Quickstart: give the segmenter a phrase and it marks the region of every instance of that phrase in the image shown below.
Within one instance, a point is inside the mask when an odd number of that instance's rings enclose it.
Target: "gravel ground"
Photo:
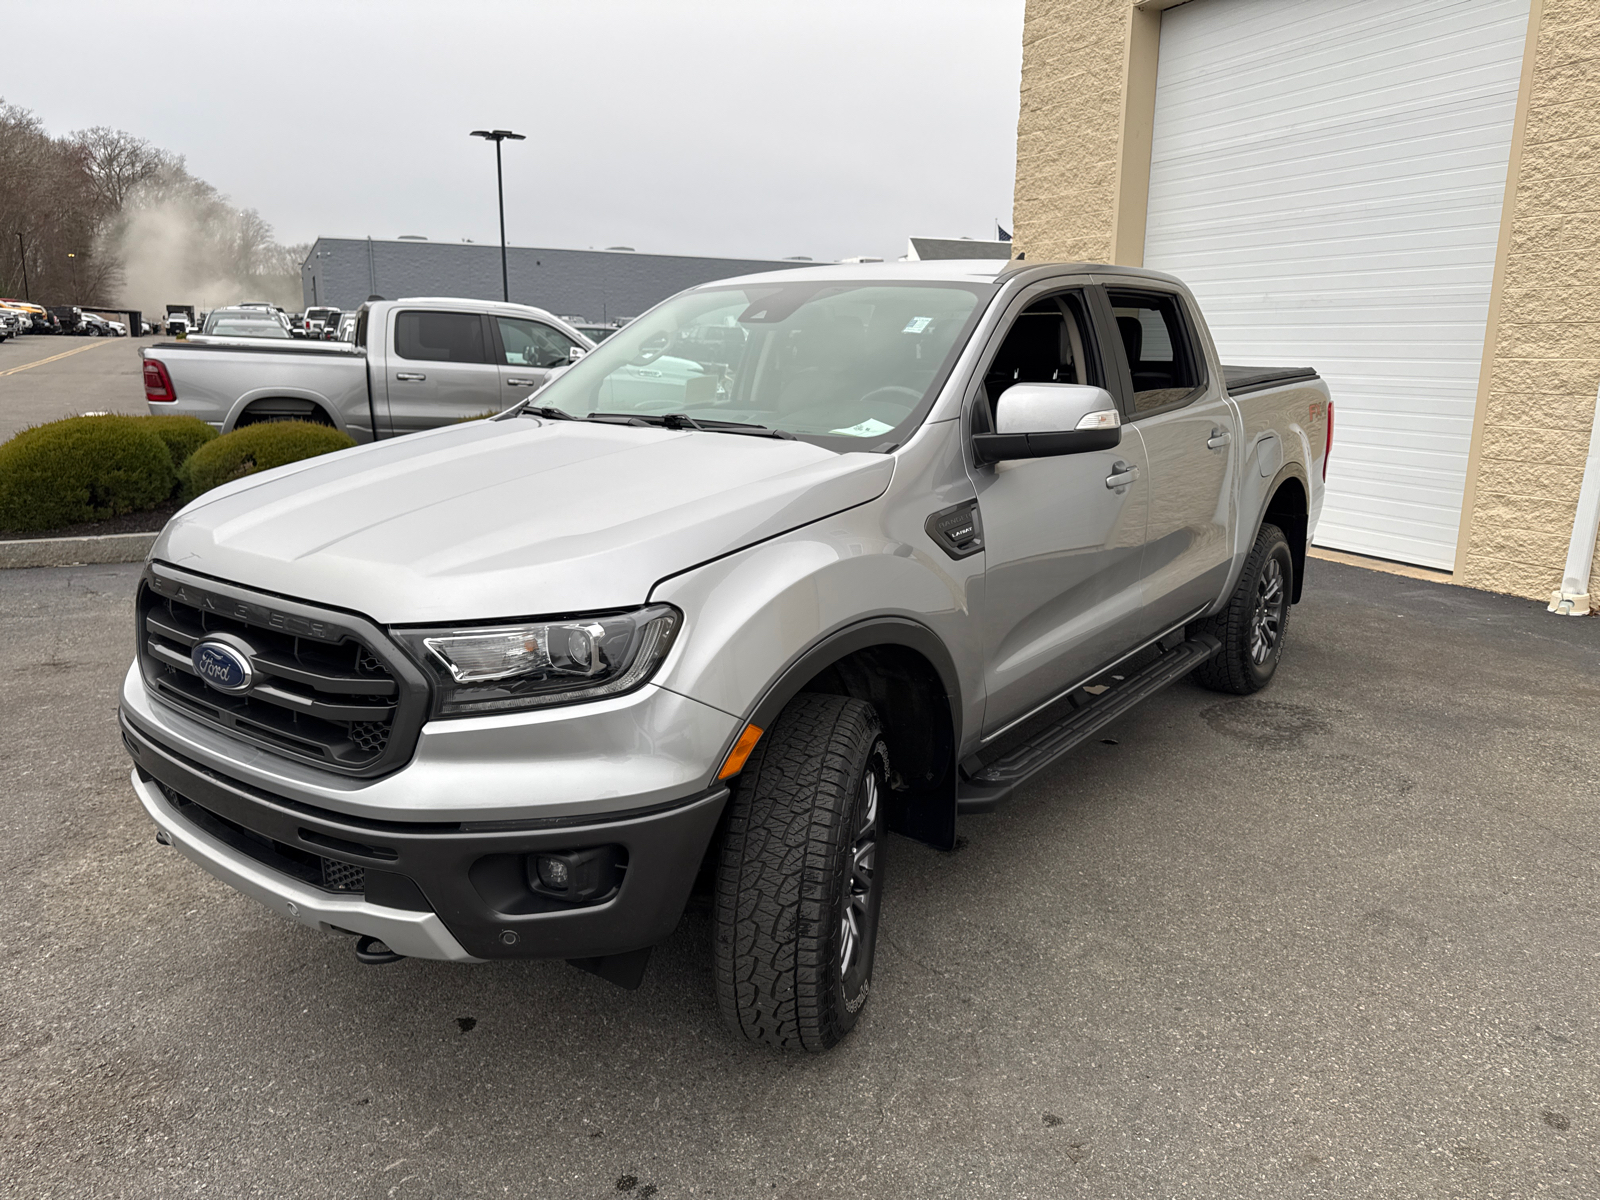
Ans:
[[[1125,719],[997,815],[967,819],[955,854],[894,840],[873,1000],[858,1031],[826,1057],[785,1057],[730,1040],[712,1003],[708,905],[694,907],[631,994],[558,963],[360,967],[347,941],[282,921],[158,845],[131,792],[114,721],[115,690],[130,653],[132,566],[0,572],[6,830],[0,862],[0,1196],[1033,1197],[1592,1197],[1600,1195],[1600,911],[1596,872],[1600,622],[1554,618],[1529,603],[1314,561],[1278,682],[1258,698],[1225,698],[1180,683]]]

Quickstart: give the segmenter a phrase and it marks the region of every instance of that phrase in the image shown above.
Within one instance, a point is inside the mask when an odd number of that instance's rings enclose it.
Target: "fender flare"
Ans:
[[[1290,547],[1295,566],[1295,574],[1291,603],[1298,603],[1303,595],[1304,565],[1310,547],[1310,509],[1312,490],[1304,464],[1292,461],[1287,463],[1279,470],[1266,490],[1260,511],[1257,515],[1254,528],[1259,530],[1275,497],[1284,483],[1292,478],[1300,484],[1305,494],[1307,511],[1305,515],[1306,527],[1302,545],[1295,547],[1291,533]]]
[[[912,619],[895,616],[869,617],[824,635],[794,656],[766,687],[728,741],[713,770],[718,770],[748,723],[766,731],[793,697],[823,670],[861,650],[879,646],[898,646],[914,651],[931,664],[937,676],[949,714],[951,738],[946,768],[932,785],[897,794],[900,801],[890,809],[891,828],[938,848],[949,849],[954,845],[958,774],[956,757],[961,741],[961,687],[954,661],[941,639],[928,627]]]
[[[225,420],[222,432],[230,432],[237,427],[237,422],[252,405],[260,401],[278,399],[307,401],[317,406],[340,432],[349,433],[336,406],[322,393],[308,389],[291,386],[269,386],[252,389],[235,400]]]
[[[765,730],[804,684],[827,667],[860,650],[877,645],[899,645],[919,652],[932,663],[944,688],[959,742],[960,687],[953,660],[943,643],[928,627],[907,617],[876,617],[865,619],[823,636],[792,659],[767,688],[745,719]]]

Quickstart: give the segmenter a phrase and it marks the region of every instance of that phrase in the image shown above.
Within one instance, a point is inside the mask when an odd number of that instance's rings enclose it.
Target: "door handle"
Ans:
[[[1137,480],[1139,473],[1137,468],[1120,460],[1113,464],[1113,473],[1105,478],[1105,483],[1108,489],[1117,490],[1124,488]]]
[[[1215,450],[1227,446],[1231,441],[1231,435],[1228,431],[1218,428],[1214,428],[1207,442],[1208,448]]]
[[[396,372],[395,377],[397,381],[422,381],[426,379],[425,373],[400,372]]]
[[[511,378],[506,380],[507,386],[536,386],[539,381],[534,379]]]

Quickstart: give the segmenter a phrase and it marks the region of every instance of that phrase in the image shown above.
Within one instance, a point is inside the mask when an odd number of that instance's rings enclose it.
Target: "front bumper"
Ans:
[[[602,818],[545,818],[492,822],[375,820],[327,810],[271,793],[196,762],[162,743],[124,711],[120,717],[125,743],[135,762],[134,787],[146,810],[179,850],[216,877],[274,909],[312,927],[371,935],[405,956],[463,961],[503,958],[599,958],[641,950],[664,939],[676,925],[729,793],[721,787],[673,802]],[[605,845],[622,846],[628,859],[621,887],[607,900],[578,907],[538,895],[527,885],[526,856]],[[317,864],[339,876],[344,891],[317,885]]]

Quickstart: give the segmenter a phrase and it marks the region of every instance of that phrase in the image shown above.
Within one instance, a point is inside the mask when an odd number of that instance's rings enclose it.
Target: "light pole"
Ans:
[[[76,259],[76,253],[69,252],[67,256],[71,262],[74,286],[74,300],[79,299],[78,293],[79,289]]]
[[[19,244],[19,258],[21,266],[24,285],[25,299],[31,303],[31,293],[29,286],[24,238],[21,231],[15,231]]]
[[[508,130],[475,130],[469,135],[494,141],[496,148],[497,188],[499,203],[502,269],[503,300],[509,303],[509,295],[503,189],[503,176],[501,158],[501,142],[505,140],[525,140],[525,136]]]

